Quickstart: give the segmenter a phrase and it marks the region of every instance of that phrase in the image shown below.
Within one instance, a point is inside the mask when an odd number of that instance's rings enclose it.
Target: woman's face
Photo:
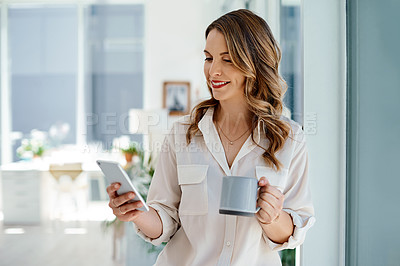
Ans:
[[[216,100],[223,101],[234,99],[240,99],[244,97],[245,77],[240,70],[235,67],[231,61],[224,35],[216,29],[212,29],[209,33],[206,40],[206,46],[204,51],[205,55],[204,72],[208,85],[211,87],[213,96]]]

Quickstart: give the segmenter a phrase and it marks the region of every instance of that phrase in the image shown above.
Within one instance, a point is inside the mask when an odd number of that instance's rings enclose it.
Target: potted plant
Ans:
[[[17,148],[16,152],[18,157],[24,160],[28,160],[34,158],[42,157],[46,149],[44,141],[35,139],[24,139],[21,141],[21,145]]]
[[[138,155],[140,150],[139,146],[137,142],[129,142],[128,146],[126,147],[122,147],[120,148],[121,152],[124,154],[127,164],[132,163],[133,159],[133,157]]]

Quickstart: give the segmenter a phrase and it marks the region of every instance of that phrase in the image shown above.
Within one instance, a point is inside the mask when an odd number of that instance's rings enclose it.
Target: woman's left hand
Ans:
[[[269,184],[269,183],[265,177],[261,177],[259,181],[260,190],[259,191],[259,196],[257,204],[261,209],[257,212],[256,216],[260,223],[265,224],[271,224],[277,222],[283,208],[284,196],[277,188]]]

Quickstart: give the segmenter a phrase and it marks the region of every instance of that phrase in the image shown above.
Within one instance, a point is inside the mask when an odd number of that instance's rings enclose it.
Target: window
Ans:
[[[76,111],[77,48],[77,8],[73,6],[53,6],[21,7],[16,5],[9,8],[8,18],[10,67],[11,111],[12,131],[21,132],[24,137],[28,137],[32,129],[48,132],[52,124],[59,122],[69,123],[71,133],[66,136],[65,143],[76,143],[75,131],[76,127],[75,115]],[[14,152],[20,143],[16,142],[13,148]],[[14,160],[18,159],[14,153]]]
[[[143,45],[144,31],[144,5],[119,5],[115,6],[105,5],[91,5],[87,13],[88,33],[87,37],[89,46],[87,53],[90,65],[88,69],[87,85],[87,93],[91,110],[87,113],[88,131],[88,140],[101,141],[104,148],[110,148],[114,137],[121,135],[128,135],[128,113],[130,108],[143,108],[143,63],[144,49]]]
[[[143,108],[144,22],[144,4],[76,4],[75,0],[68,4],[37,4],[17,2],[19,4],[3,4],[2,11],[9,16],[5,17],[8,40],[7,57],[2,59],[2,76],[8,77],[2,84],[0,99],[9,93],[11,101],[2,110],[3,122],[11,121],[10,128],[2,125],[2,153],[3,163],[17,160],[16,149],[21,144],[21,139],[29,137],[33,128],[47,133],[52,125],[67,124],[70,132],[62,140],[62,144],[73,144],[96,141],[102,143],[102,148],[110,149],[113,139],[122,135],[128,135],[128,118],[129,108]],[[141,142],[141,137],[130,135],[131,139]],[[8,147],[12,141],[12,147]]]
[[[291,110],[291,118],[302,125],[303,123],[303,92],[302,53],[301,10],[301,5],[300,0],[286,0],[281,2],[280,11],[280,43],[282,54],[281,68],[280,70],[283,77],[286,81],[288,86],[288,89],[284,100],[286,105]]]

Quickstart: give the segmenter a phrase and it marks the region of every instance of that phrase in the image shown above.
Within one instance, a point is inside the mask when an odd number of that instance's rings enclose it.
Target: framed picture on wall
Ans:
[[[165,81],[163,87],[163,96],[164,94],[163,107],[168,109],[170,115],[184,115],[189,113],[190,109],[190,82],[174,81]]]

